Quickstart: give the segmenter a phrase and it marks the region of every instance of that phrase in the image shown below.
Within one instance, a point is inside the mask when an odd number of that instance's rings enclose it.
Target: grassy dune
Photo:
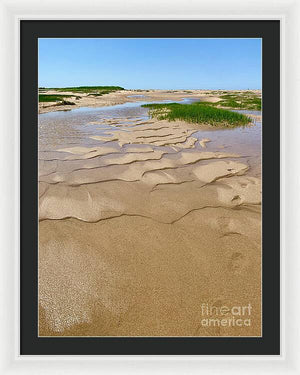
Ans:
[[[115,91],[124,90],[124,88],[119,86],[80,86],[78,87],[74,87],[54,88],[50,88],[47,90],[54,90],[58,92],[69,92],[80,93],[93,94],[97,95],[99,94],[101,95]],[[45,89],[44,87],[43,90]]]
[[[55,88],[51,88],[39,87],[39,102],[57,102],[56,106],[57,105],[75,105],[75,103],[65,100],[65,98],[76,97],[76,100],[82,97],[76,94],[86,94],[89,96],[101,96],[115,91],[124,90],[124,88],[117,86],[82,86],[78,87],[73,87]],[[49,90],[58,92],[56,94],[44,94]],[[75,95],[65,94],[60,94],[60,92],[71,92]]]
[[[150,108],[150,115],[159,119],[168,119],[169,121],[182,120],[193,123],[200,123],[209,124],[215,126],[225,126],[232,127],[246,125],[252,121],[245,115],[227,110],[221,109],[199,102],[191,104],[180,104],[176,103],[160,104],[146,104],[142,107]]]
[[[74,97],[75,95],[60,95],[52,94],[54,95],[39,94],[39,102],[57,102],[64,101],[64,98],[70,97]],[[81,97],[77,97],[76,95],[76,98],[80,98]]]
[[[226,107],[234,109],[239,109],[256,110],[260,111],[262,109],[261,98],[257,95],[254,93],[250,91],[245,91],[247,92],[233,93],[228,92],[218,96],[222,100],[216,103],[205,103],[208,105],[219,107],[219,106],[224,107]]]

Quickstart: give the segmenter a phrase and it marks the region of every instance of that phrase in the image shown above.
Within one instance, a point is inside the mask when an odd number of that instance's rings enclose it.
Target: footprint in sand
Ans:
[[[246,257],[241,253],[239,252],[233,252],[230,258],[228,266],[229,270],[235,274],[239,274],[243,272],[247,266],[248,261],[247,263]]]
[[[235,203],[236,204],[242,203],[241,202],[241,197],[239,195],[235,195],[231,200],[231,202]]]
[[[231,222],[232,221],[230,217],[226,217],[222,216],[223,217],[218,217],[216,220],[216,224],[217,228],[223,231],[225,230],[229,230]]]

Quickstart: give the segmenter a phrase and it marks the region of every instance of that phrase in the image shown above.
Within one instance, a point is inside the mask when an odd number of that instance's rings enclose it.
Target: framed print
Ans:
[[[4,374],[60,374],[64,373],[147,374],[219,373],[226,374],[298,374],[300,369],[298,350],[299,344],[299,219],[299,96],[299,2],[216,0],[209,2],[139,2],[63,0],[47,2],[20,0],[0,1],[0,28],[1,198],[1,276],[0,291],[1,299],[0,372]],[[247,164],[248,169],[205,182],[203,178],[216,172],[216,162]],[[115,170],[116,181],[81,181],[100,169],[104,172]],[[146,164],[151,170],[140,177],[141,181],[122,181]],[[196,153],[236,155],[190,162]],[[253,203],[259,184],[236,184],[243,179],[262,183],[260,202]],[[230,111],[231,127],[218,124],[222,110]],[[252,123],[238,125],[236,114],[244,114]],[[153,133],[171,144],[157,145],[158,139],[151,138]],[[110,154],[92,155],[107,147],[113,148]],[[228,199],[233,189],[243,189],[230,198],[225,210],[224,199]],[[147,196],[145,188],[160,182]],[[205,109],[206,121],[195,119]],[[223,208],[222,220],[214,220]],[[182,130],[181,139],[171,139]],[[233,318],[242,320],[233,328]],[[215,124],[207,124],[215,113]],[[203,198],[210,201],[203,209]],[[183,214],[188,201],[192,206]],[[98,222],[99,212],[106,215]],[[65,218],[53,217],[64,212]],[[258,320],[257,305],[262,310]],[[261,42],[260,60],[257,46]],[[261,242],[257,229],[261,226]],[[97,212],[93,219],[86,217]]]
[[[46,2],[10,0],[0,2],[0,48],[1,176],[1,310],[0,366],[2,374],[79,373],[135,374],[146,373],[167,374],[198,373],[251,374],[255,373],[294,374],[299,373],[299,254],[299,173],[298,169],[299,111],[299,55],[297,50],[300,6],[298,2],[251,1],[241,4],[236,1],[188,2],[136,2],[72,0]],[[228,163],[245,164],[241,171],[228,170],[213,181],[213,175]]]
[[[70,354],[265,355],[280,355],[280,233],[279,227],[280,89],[280,24],[279,20],[241,21],[36,21],[20,21],[21,60],[21,119],[21,354]]]

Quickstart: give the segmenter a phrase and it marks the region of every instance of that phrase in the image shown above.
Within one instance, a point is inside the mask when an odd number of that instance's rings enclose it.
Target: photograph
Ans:
[[[37,256],[38,337],[234,337],[259,338],[263,337],[262,270],[263,259],[262,234],[262,168],[263,121],[262,116],[262,38],[164,38],[37,37],[38,61],[38,242]]]

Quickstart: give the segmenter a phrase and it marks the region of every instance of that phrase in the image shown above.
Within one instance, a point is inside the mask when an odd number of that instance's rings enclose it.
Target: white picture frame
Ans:
[[[300,51],[299,47],[300,35],[300,1],[250,0],[243,2],[237,0],[200,2],[165,1],[154,0],[150,2],[140,1],[103,0],[97,3],[93,0],[53,0],[49,1],[27,0],[0,0],[0,24],[1,48],[0,71],[1,83],[0,98],[2,119],[1,128],[1,242],[1,335],[0,349],[2,374],[59,374],[100,373],[145,374],[149,373],[174,374],[191,374],[201,372],[205,374],[263,374],[271,372],[275,374],[300,374],[300,359],[299,355],[300,337],[300,306],[297,288],[300,283],[300,242],[297,230],[300,226],[299,200],[300,168],[297,167],[300,160],[297,148],[300,137],[299,111],[300,87],[300,74],[297,68],[300,64]],[[52,19],[106,19],[139,19],[230,20],[234,19],[243,20],[268,19],[281,21],[281,352],[280,356],[107,356],[20,356],[19,351],[20,320],[19,315],[20,299],[19,274],[20,216],[19,218],[20,172],[19,148],[20,142],[19,119],[19,96],[20,92],[19,69],[19,20],[41,20]]]

